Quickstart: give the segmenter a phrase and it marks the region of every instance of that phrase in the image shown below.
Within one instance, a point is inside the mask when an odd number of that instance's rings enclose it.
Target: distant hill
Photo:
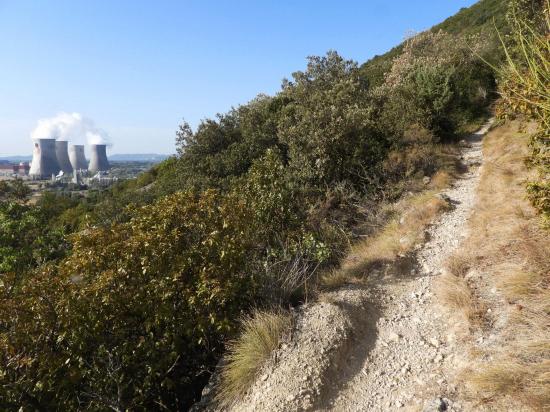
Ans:
[[[116,162],[148,162],[157,163],[162,161],[171,156],[163,154],[153,154],[117,154],[109,156],[109,160]],[[28,155],[16,155],[12,156],[0,156],[0,162],[8,162],[12,163],[25,162],[29,162],[32,160],[32,156]]]
[[[432,27],[430,30],[437,33],[440,30],[457,35],[464,35],[481,34],[492,42],[497,42],[496,29],[505,34],[508,30],[506,24],[506,13],[509,0],[482,0],[470,7],[461,9],[458,13],[448,18],[442,22]],[[361,67],[361,73],[369,82],[373,86],[379,85],[383,82],[385,73],[389,71],[392,65],[393,59],[399,55],[404,47],[402,43],[384,54],[375,56],[366,62]],[[496,46],[494,50],[500,50]]]
[[[7,162],[14,163],[25,162],[29,162],[33,159],[31,155],[15,155],[13,156],[0,156],[0,162]]]
[[[117,154],[109,156],[109,161],[124,162],[151,162],[155,163],[160,162],[171,156],[162,154]]]

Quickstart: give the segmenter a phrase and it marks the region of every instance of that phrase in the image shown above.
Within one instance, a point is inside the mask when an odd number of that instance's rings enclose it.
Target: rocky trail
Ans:
[[[296,315],[296,323],[292,335],[275,352],[271,361],[264,366],[257,380],[242,401],[230,409],[237,411],[284,411],[307,410],[336,411],[463,411],[472,410],[471,406],[458,401],[456,389],[451,382],[463,359],[454,326],[450,324],[434,298],[435,281],[442,271],[443,262],[456,249],[467,234],[467,222],[474,206],[476,188],[479,182],[482,159],[481,141],[491,125],[490,121],[463,145],[462,158],[466,171],[446,190],[439,195],[452,204],[452,209],[438,217],[426,230],[426,242],[418,247],[414,256],[403,258],[407,261],[400,273],[370,273],[367,286],[350,285],[328,294],[318,302],[302,306]]]
[[[411,271],[396,279],[373,282],[372,287],[380,315],[376,322],[376,339],[374,343],[360,335],[355,336],[356,346],[342,370],[346,377],[335,393],[323,410],[340,411],[384,411],[396,409],[427,411],[462,411],[466,406],[454,401],[456,389],[450,382],[461,361],[455,333],[434,300],[434,281],[442,272],[443,262],[460,244],[467,234],[467,222],[475,203],[475,192],[479,181],[482,158],[481,139],[490,126],[490,122],[471,137],[463,150],[462,157],[467,170],[454,184],[451,188],[443,192],[453,206],[452,210],[444,214],[428,228],[429,239],[418,252],[416,265]]]

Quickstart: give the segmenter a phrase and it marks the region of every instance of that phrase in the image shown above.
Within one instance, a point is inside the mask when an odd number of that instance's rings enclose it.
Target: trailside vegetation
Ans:
[[[538,176],[528,184],[529,197],[535,207],[542,215],[545,225],[550,226],[550,35],[550,2],[543,0],[536,1],[516,0],[512,4],[509,16],[512,29],[512,42],[508,46],[503,40],[503,46],[506,56],[506,64],[496,69],[499,76],[499,90],[501,97],[498,113],[500,117],[521,116],[537,123],[538,129],[531,136],[530,146],[531,153],[527,162],[538,171]]]

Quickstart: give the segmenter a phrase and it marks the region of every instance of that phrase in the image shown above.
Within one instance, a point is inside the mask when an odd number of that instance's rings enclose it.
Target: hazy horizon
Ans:
[[[289,1],[265,4],[245,0],[218,5],[211,1],[144,3],[122,1],[115,4],[106,1],[86,2],[53,1],[46,3],[0,0],[0,36],[5,40],[0,46],[3,63],[0,68],[0,157],[32,153],[31,134],[40,119],[51,118],[62,113],[79,113],[90,119],[111,138],[109,154],[145,153],[174,154],[175,131],[183,117],[195,128],[200,120],[247,102],[260,93],[272,94],[279,90],[282,79],[305,67],[307,55],[320,55],[331,49],[360,63],[399,44],[406,32],[426,29],[476,2],[472,0],[396,2],[389,4],[380,0],[366,2],[348,1],[335,10],[331,1],[306,1],[296,5]]]

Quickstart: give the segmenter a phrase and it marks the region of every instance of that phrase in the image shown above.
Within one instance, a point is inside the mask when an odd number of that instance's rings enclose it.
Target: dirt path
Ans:
[[[434,300],[434,279],[440,274],[443,262],[466,236],[467,221],[475,204],[475,192],[479,181],[482,158],[481,139],[488,129],[488,125],[472,136],[463,152],[463,160],[468,169],[452,187],[444,192],[454,206],[451,211],[441,216],[428,230],[430,239],[419,251],[417,257],[418,265],[411,273],[398,279],[383,279],[374,286],[374,293],[380,315],[376,322],[377,338],[373,345],[372,338],[358,333],[356,337],[354,351],[333,381],[331,392],[326,398],[323,411],[386,411],[395,409],[424,411],[463,410],[465,406],[452,401],[456,388],[449,384],[460,360],[454,355],[457,351],[455,335],[449,327]]]
[[[441,272],[443,262],[466,236],[467,221],[473,209],[482,160],[481,139],[489,128],[489,124],[470,137],[461,154],[467,170],[443,195],[455,206],[427,228],[427,241],[418,249],[414,259],[405,256],[406,265],[400,276],[369,273],[368,285],[351,285],[326,295],[321,301],[300,307],[296,315],[297,322],[291,337],[273,353],[272,361],[265,364],[258,378],[242,400],[228,409],[232,411],[293,411],[310,410],[333,411],[388,411],[393,409],[416,411],[472,411],[471,405],[462,405],[454,400],[456,389],[450,383],[463,358],[455,333],[434,301],[434,281]],[[218,407],[211,405],[197,410],[219,411]]]

